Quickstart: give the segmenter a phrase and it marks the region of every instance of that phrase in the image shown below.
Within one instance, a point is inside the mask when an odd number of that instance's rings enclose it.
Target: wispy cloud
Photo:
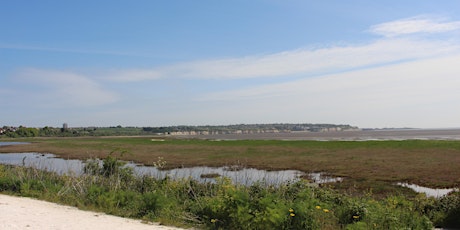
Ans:
[[[107,104],[117,101],[117,95],[110,91],[104,89],[95,81],[87,77],[75,73],[51,70],[31,69],[27,69],[19,72],[16,76],[29,90],[25,90],[21,93],[27,94],[31,101],[39,102],[39,104],[45,107],[68,107],[95,106]]]
[[[369,31],[384,37],[364,44],[354,44],[313,49],[307,48],[263,55],[258,55],[235,58],[229,58],[197,61],[175,64],[148,69],[140,69],[116,71],[110,74],[111,78],[118,81],[136,81],[155,80],[165,78],[206,79],[236,79],[270,77],[281,77],[289,75],[302,75],[306,76],[331,73],[353,69],[417,59],[449,54],[459,50],[460,44],[456,41],[426,39],[422,37],[404,36],[405,35],[424,33],[437,33],[460,30],[460,21],[452,21],[431,17],[418,16],[411,18],[398,20],[371,26]]]
[[[292,96],[322,94],[329,95],[333,92],[347,92],[356,95],[365,95],[386,94],[390,95],[399,89],[403,90],[411,90],[405,92],[418,92],[430,97],[435,98],[441,95],[431,95],[434,91],[445,95],[455,91],[457,95],[460,95],[455,89],[460,82],[460,78],[456,77],[460,70],[460,66],[456,65],[460,60],[460,54],[450,56],[396,64],[388,66],[384,66],[335,74],[325,75],[320,78],[310,78],[287,82],[253,87],[246,89],[231,90],[229,91],[212,93],[205,95],[198,100],[211,101],[218,101],[248,99],[272,98],[281,96],[288,98]]]
[[[163,68],[151,69],[141,69],[119,70],[112,70],[107,73],[106,74],[109,78],[116,81],[127,82],[134,82],[148,80],[153,80],[160,79],[166,77],[166,72],[170,72],[174,72],[174,70],[170,69],[169,71],[167,67],[161,67]]]
[[[452,31],[460,29],[460,21],[447,21],[446,19],[429,17],[425,16],[418,16],[416,17],[408,18],[375,25],[370,28],[370,32],[388,37],[394,37],[404,35],[420,33],[440,33]]]
[[[398,39],[385,39],[361,45],[337,46],[319,49],[301,49],[266,55],[244,57],[240,58],[221,59],[190,62],[150,69],[145,69],[125,70],[111,73],[110,77],[115,80],[120,81],[134,81],[153,80],[165,78],[208,79],[237,79],[267,77],[282,77],[288,75],[309,75],[329,73],[357,68],[363,68],[374,65],[379,65],[419,58],[424,58],[449,53],[460,48],[458,45],[440,41],[426,41],[400,38]]]

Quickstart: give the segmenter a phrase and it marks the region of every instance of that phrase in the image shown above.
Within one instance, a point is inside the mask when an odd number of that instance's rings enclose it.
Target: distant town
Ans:
[[[120,125],[108,127],[70,127],[66,122],[60,127],[52,127],[46,126],[42,128],[33,128],[21,126],[17,127],[9,126],[0,127],[0,137],[47,137],[60,136],[64,137],[87,136],[119,136],[156,135],[169,135],[173,136],[184,135],[200,135],[245,134],[272,133],[308,132],[330,132],[351,131],[360,130],[358,127],[349,125],[323,124],[312,124],[308,123],[298,124],[281,123],[277,124],[248,124],[226,125],[213,126],[209,125],[201,126],[190,126],[186,125],[157,127],[124,127]]]

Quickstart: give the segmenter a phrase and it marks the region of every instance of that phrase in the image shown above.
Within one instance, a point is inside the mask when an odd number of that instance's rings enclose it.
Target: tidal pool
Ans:
[[[258,182],[270,184],[274,185],[301,180],[300,178],[306,176],[311,178],[313,182],[319,184],[339,181],[331,177],[323,177],[321,173],[316,173],[306,174],[297,170],[281,170],[275,171],[261,170],[252,168],[232,167],[200,167],[178,168],[167,170],[161,170],[155,167],[141,165],[133,163],[129,163],[124,166],[133,168],[135,174],[140,176],[147,175],[161,179],[167,176],[174,179],[189,178],[202,182],[214,182],[216,177],[228,177],[235,183],[249,185]],[[0,154],[0,164],[6,164],[30,167],[55,172],[59,174],[78,175],[83,174],[84,162],[80,160],[65,159],[59,158],[52,154],[30,153],[9,153],[7,154]]]
[[[124,166],[133,168],[134,173],[139,176],[146,175],[161,179],[167,176],[173,179],[190,178],[202,182],[215,182],[217,177],[226,177],[231,179],[234,183],[248,185],[258,182],[274,185],[278,185],[282,183],[295,182],[302,178],[309,178],[313,183],[318,184],[341,182],[344,178],[327,176],[323,173],[306,173],[296,170],[282,170],[274,171],[262,170],[251,168],[244,168],[236,166],[218,167],[200,167],[178,168],[167,170],[161,170],[152,166],[141,165],[130,162]],[[61,174],[74,175],[78,176],[83,174],[83,169],[85,165],[84,161],[72,159],[62,159],[53,154],[31,153],[9,153],[5,154],[0,154],[0,164],[4,164],[31,167]],[[430,197],[442,197],[453,191],[460,191],[456,188],[434,189],[407,183],[397,183],[397,185],[409,188],[416,192],[423,193]]]
[[[55,172],[59,174],[72,174],[81,175],[83,172],[84,163],[80,160],[68,160],[60,158],[56,158],[56,156],[52,154],[28,153],[8,153],[6,154],[0,154],[0,163],[3,164],[23,166],[28,167],[32,167],[37,169]]]
[[[324,175],[324,173],[309,173],[308,176],[313,182],[319,184],[330,183],[334,183],[343,181],[343,178],[339,177],[335,177],[329,176]]]
[[[29,144],[26,142],[0,142],[0,146],[16,145],[25,144]]]
[[[452,188],[436,189],[425,187],[413,184],[405,183],[397,183],[397,185],[409,188],[418,193],[424,193],[429,197],[433,197],[438,198],[446,195],[450,193],[455,191],[459,191],[459,189],[457,188]]]

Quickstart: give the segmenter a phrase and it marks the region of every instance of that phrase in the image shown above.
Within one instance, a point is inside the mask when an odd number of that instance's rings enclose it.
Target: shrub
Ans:
[[[460,228],[460,192],[455,192],[436,200],[429,205],[426,211],[428,215],[433,221],[436,226],[444,227],[449,228]]]
[[[3,191],[19,192],[21,183],[18,178],[11,173],[13,171],[11,166],[0,165],[0,192]]]

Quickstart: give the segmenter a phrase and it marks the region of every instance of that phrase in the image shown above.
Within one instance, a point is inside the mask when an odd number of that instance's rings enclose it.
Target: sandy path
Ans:
[[[128,219],[94,212],[80,210],[74,207],[65,206],[43,201],[28,198],[9,196],[0,194],[0,229],[7,229],[16,230],[14,229],[47,230],[80,230],[85,229],[92,230],[96,229],[101,230],[127,230],[131,229],[136,230],[179,230],[177,228],[162,226],[155,224],[144,224],[137,220]]]

